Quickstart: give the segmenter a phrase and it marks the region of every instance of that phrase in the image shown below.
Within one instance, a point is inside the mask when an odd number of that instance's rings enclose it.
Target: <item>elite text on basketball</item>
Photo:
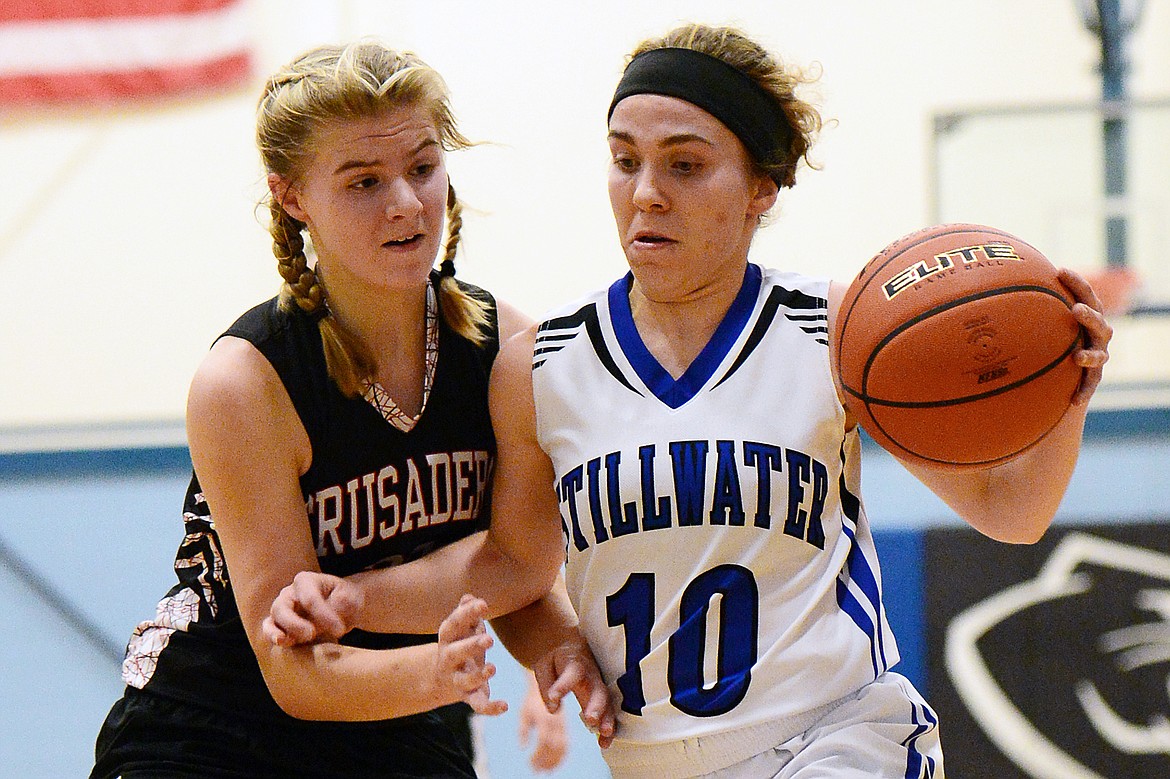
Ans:
[[[987,261],[1021,260],[1013,247],[1007,243],[988,243],[955,249],[942,254],[934,255],[934,265],[929,265],[927,261],[921,261],[899,272],[882,285],[887,300],[891,300],[902,291],[937,275],[953,269]]]

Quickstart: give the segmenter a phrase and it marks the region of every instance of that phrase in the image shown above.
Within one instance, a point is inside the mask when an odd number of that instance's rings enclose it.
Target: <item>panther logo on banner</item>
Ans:
[[[958,776],[1017,776],[1037,779],[1137,779],[1170,775],[1170,525],[1135,526],[1129,539],[1126,525],[1061,532],[1056,528],[1038,547],[1010,547],[955,531],[941,531],[927,562],[952,561],[949,572],[928,567],[928,593],[949,573],[951,593],[949,614],[933,630],[930,696],[940,710],[948,768]],[[979,577],[955,577],[954,560],[967,559]],[[996,769],[987,756],[996,750],[1011,763]]]

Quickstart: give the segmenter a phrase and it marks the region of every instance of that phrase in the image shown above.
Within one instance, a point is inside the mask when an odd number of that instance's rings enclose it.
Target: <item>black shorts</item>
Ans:
[[[184,703],[128,687],[123,697],[113,706],[98,736],[91,779],[167,779],[289,777],[320,779],[403,779],[425,777],[475,779],[467,727],[470,709],[461,704],[420,715],[379,723],[324,723],[287,719],[276,722],[248,719]]]

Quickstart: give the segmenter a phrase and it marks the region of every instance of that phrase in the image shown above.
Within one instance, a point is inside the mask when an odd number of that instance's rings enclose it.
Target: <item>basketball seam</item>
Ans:
[[[902,401],[886,400],[862,394],[849,390],[850,394],[857,398],[867,405],[881,406],[887,408],[936,408],[954,406],[985,399],[1001,394],[1033,381],[1054,369],[1068,357],[1078,346],[1081,340],[1078,335],[1070,344],[1062,354],[1049,364],[1025,377],[996,389],[972,395],[947,400],[929,401]]]
[[[1057,299],[1067,306],[1068,302],[1059,293],[1041,285],[1012,285],[970,294],[936,306],[908,319],[881,339],[870,351],[861,375],[861,388],[854,388],[841,380],[842,387],[850,395],[864,402],[894,407],[924,408],[955,404],[998,394],[1016,384],[970,397],[941,401],[905,402],[881,400],[869,395],[865,388],[876,356],[894,338],[906,330],[926,319],[953,308],[982,299],[1015,292],[1039,292]],[[1062,355],[1052,364],[1020,381],[1024,383],[1044,374],[1061,362],[1076,346],[1080,340],[1079,334]]]

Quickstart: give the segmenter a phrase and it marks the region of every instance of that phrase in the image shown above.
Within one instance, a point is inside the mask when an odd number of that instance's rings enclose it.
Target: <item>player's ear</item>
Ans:
[[[774,206],[778,197],[779,186],[771,176],[764,174],[756,174],[753,179],[754,194],[749,206],[749,213],[754,216],[761,216]]]
[[[269,173],[267,177],[267,185],[275,201],[282,206],[289,215],[301,222],[307,222],[307,215],[301,205],[299,190],[292,181],[276,173]]]

